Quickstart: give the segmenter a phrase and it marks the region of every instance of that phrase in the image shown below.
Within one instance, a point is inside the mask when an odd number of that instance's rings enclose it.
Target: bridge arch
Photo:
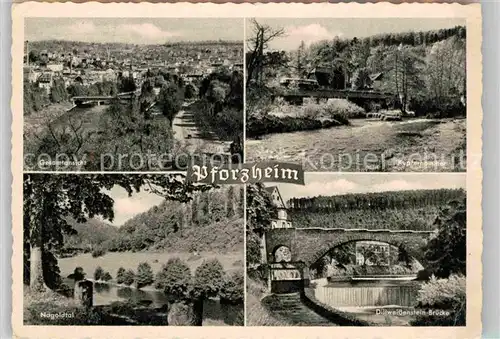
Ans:
[[[290,247],[292,262],[302,262],[308,267],[333,248],[337,247],[345,243],[356,241],[376,241],[386,243],[395,246],[407,253],[409,257],[412,257],[419,261],[422,265],[426,265],[422,249],[433,232],[431,231],[387,230],[347,229],[300,228],[291,228],[287,229],[272,229],[267,232],[266,237],[266,245],[267,249],[273,249],[268,254],[268,262],[274,262],[274,252],[279,245]]]
[[[409,259],[413,259],[417,260],[420,264],[424,266],[424,262],[423,251],[417,248],[413,248],[413,246],[408,246],[407,242],[379,240],[375,240],[369,237],[361,237],[358,239],[341,241],[334,241],[322,244],[321,248],[320,248],[313,254],[308,262],[308,265],[311,265],[317,262],[323,257],[333,250],[341,247],[348,244],[353,243],[365,241],[372,241],[389,245],[396,247],[400,251],[404,252]],[[426,243],[422,243],[421,246],[422,246]]]

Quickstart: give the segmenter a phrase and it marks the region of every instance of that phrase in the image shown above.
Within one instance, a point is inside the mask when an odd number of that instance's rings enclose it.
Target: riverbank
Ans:
[[[33,135],[38,134],[44,130],[47,126],[50,123],[61,116],[67,113],[67,111],[73,107],[72,102],[65,102],[50,104],[45,107],[39,111],[33,112],[28,115],[24,115],[23,122],[23,128],[25,137],[31,138]]]
[[[279,161],[303,164],[305,171],[335,171],[358,172],[367,171],[434,172],[465,171],[466,119],[429,119],[409,118],[399,122],[394,122],[365,119],[351,119],[350,125],[309,131],[263,135],[261,140],[247,140],[246,145],[247,162],[265,161]]]

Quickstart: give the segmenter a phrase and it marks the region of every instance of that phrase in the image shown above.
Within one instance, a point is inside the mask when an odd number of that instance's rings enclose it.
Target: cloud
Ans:
[[[123,24],[118,26],[117,30],[123,31],[125,33],[134,35],[140,37],[149,41],[162,42],[167,38],[179,36],[182,35],[178,32],[165,31],[153,24],[149,23],[142,23],[140,24]]]
[[[332,32],[323,26],[319,24],[308,24],[310,25],[293,26],[289,26],[285,27],[285,36],[276,40],[273,44],[273,48],[287,50],[292,50],[298,48],[302,41],[308,46],[315,42],[326,40],[330,40],[337,36],[343,35],[339,32]]]
[[[96,26],[93,24],[95,23],[82,21],[73,24],[68,27],[68,30],[74,34],[76,34],[81,35],[94,33],[96,30]]]
[[[391,191],[408,190],[429,189],[429,187],[427,187],[423,186],[420,182],[410,182],[403,180],[393,180],[391,181],[390,181],[378,184],[372,186],[371,190],[372,192]]]

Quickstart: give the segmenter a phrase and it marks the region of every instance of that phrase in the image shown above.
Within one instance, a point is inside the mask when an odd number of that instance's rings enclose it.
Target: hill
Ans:
[[[64,237],[64,248],[78,248],[87,251],[91,250],[96,247],[101,246],[102,244],[116,236],[119,232],[117,227],[97,219],[90,219],[84,223],[80,223],[70,217],[67,221],[76,232],[76,234]]]
[[[206,251],[227,252],[241,250],[243,243],[243,189],[238,186],[230,186],[197,194],[191,202],[185,204],[175,201],[165,201],[145,212],[137,215],[120,227],[117,234],[102,244],[104,250],[116,252],[124,251],[161,250],[174,250],[178,252],[191,251]]]
[[[440,189],[438,190],[422,190],[340,195],[336,196],[321,196],[310,198],[295,198],[288,201],[289,211],[289,217],[295,227],[318,227],[322,228],[369,229],[418,230],[431,230],[435,228],[434,222],[442,209],[451,201],[465,199],[465,191],[461,189]]]

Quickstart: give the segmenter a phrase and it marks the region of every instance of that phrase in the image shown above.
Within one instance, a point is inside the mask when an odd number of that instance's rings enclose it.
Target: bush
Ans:
[[[192,284],[192,279],[191,272],[188,266],[178,258],[172,258],[163,266],[161,271],[156,274],[155,287],[163,290],[168,296],[177,301],[188,299]]]
[[[101,279],[101,280],[105,281],[109,281],[113,279],[110,273],[109,272],[105,272]]]
[[[224,277],[223,283],[220,289],[219,295],[222,302],[237,303],[243,302],[244,298],[244,279],[243,275],[241,271],[236,271],[231,274]]]
[[[103,267],[98,266],[95,271],[94,274],[94,280],[101,280],[104,275],[105,272],[104,271],[102,268]]]
[[[132,285],[134,283],[135,277],[135,273],[131,270],[129,270],[125,272],[123,279],[123,283],[128,286]]]
[[[431,278],[429,282],[423,283],[419,292],[417,299],[418,303],[417,307],[423,309],[443,310],[449,312],[449,316],[435,315],[437,316],[419,316],[411,324],[415,326],[465,326],[466,320],[466,278],[462,275],[452,275],[448,278],[442,279]]]
[[[329,99],[327,104],[325,107],[325,111],[326,115],[341,122],[348,122],[348,119],[355,118],[365,118],[366,114],[363,108],[345,99]]]
[[[126,270],[122,267],[120,267],[117,272],[116,279],[116,280],[118,284],[122,284],[124,282]]]
[[[216,296],[219,292],[222,286],[224,277],[224,270],[222,264],[216,259],[212,259],[210,260],[205,260],[195,271],[194,279],[193,292],[195,297],[203,297],[203,298]]]
[[[102,256],[106,254],[106,250],[103,248],[97,248],[92,251],[92,257],[94,257],[94,258]]]
[[[140,263],[138,266],[137,272],[136,279],[137,288],[139,288],[152,284],[154,280],[153,277],[153,272],[150,265],[148,263],[144,262],[145,263]]]

